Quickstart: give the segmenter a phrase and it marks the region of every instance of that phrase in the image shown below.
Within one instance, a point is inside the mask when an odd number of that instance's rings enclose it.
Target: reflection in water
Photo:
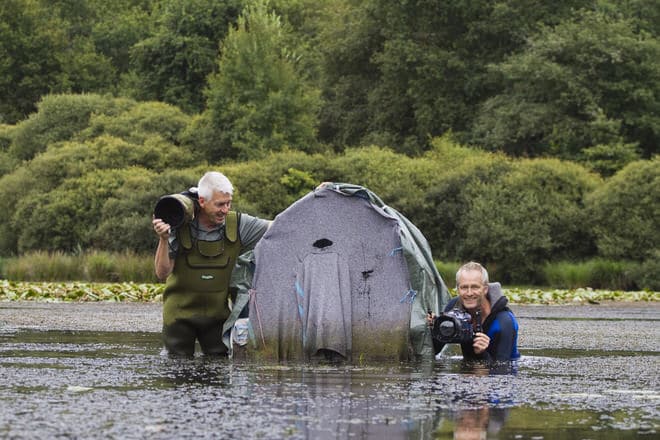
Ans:
[[[0,393],[4,411],[0,415],[0,438],[160,438],[361,439],[512,438],[621,439],[656,434],[658,423],[658,356],[646,353],[606,356],[585,354],[581,357],[528,356],[517,362],[491,366],[463,362],[461,357],[447,357],[435,362],[358,365],[324,364],[273,364],[212,358],[174,359],[160,355],[159,335],[141,335],[56,332],[17,332],[0,336],[0,367],[2,374]]]
[[[490,408],[486,405],[478,409],[469,409],[459,410],[454,418],[454,439],[459,440],[474,440],[485,439],[490,436],[494,436],[498,434],[503,426],[507,417],[509,410],[504,408]]]
[[[479,379],[492,375],[515,375],[518,370],[518,361],[500,362],[489,364],[477,362],[459,361],[458,366],[462,379],[473,385],[451,395],[451,405],[441,405],[447,401],[440,401],[440,406],[447,409],[441,411],[438,420],[437,432],[453,432],[453,439],[471,440],[485,439],[500,432],[507,418],[510,406],[514,404],[511,396],[516,393],[514,389],[508,388],[506,395],[502,394],[500,389],[494,386],[492,382]],[[450,362],[442,361],[438,363],[439,368],[444,372],[452,368]]]

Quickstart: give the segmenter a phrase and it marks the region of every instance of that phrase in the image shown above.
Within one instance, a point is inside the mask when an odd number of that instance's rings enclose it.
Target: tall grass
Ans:
[[[446,285],[450,289],[454,289],[456,282],[456,273],[461,266],[467,262],[447,262],[435,260],[436,267]],[[501,281],[506,278],[506,274],[502,272],[502,267],[495,264],[491,264],[486,267],[489,275],[489,280],[493,282],[496,281]]]
[[[582,262],[567,262],[569,261],[547,263],[540,269],[542,284],[547,287],[571,289],[584,288],[619,290],[627,291],[640,289],[657,290],[660,285],[659,277],[660,267],[657,261],[653,262],[649,261],[644,263],[601,259],[593,259]],[[455,280],[455,274],[461,264],[457,262],[444,262],[436,260],[435,264],[444,281],[450,289],[454,288]],[[492,265],[488,267],[490,281],[499,281],[506,278],[505,268]]]
[[[589,287],[597,289],[628,290],[632,290],[646,286],[639,286],[635,276],[638,271],[639,263],[627,261],[617,261],[602,259],[594,259],[589,261],[579,262],[556,262],[546,264],[543,269],[543,273],[548,284],[554,287],[563,288],[582,288]]]
[[[157,281],[154,273],[153,260],[153,255],[146,255],[127,252],[112,253],[103,251],[94,251],[77,254],[67,254],[60,252],[47,252],[39,251],[16,257],[3,259],[0,274],[2,278],[15,281],[77,281],[100,282],[130,282],[149,283]]]
[[[453,289],[455,286],[455,275],[457,271],[461,264],[457,262],[443,262],[436,259],[435,265],[442,278],[446,285],[449,289]]]
[[[157,282],[154,272],[153,255],[138,254],[126,251],[113,253],[104,251],[94,251],[72,254],[39,251],[20,256],[0,259],[0,277],[12,281],[53,281],[120,282],[153,283]],[[646,289],[657,290],[659,286],[658,275],[659,269],[657,261],[644,263],[598,259],[583,262],[559,262],[547,263],[542,269],[546,286],[572,289],[589,287],[595,289],[626,290]],[[435,260],[435,264],[448,288],[453,289],[455,284],[455,273],[462,263],[456,262],[443,262]],[[489,268],[490,280],[495,281],[503,279],[499,273],[503,268]]]

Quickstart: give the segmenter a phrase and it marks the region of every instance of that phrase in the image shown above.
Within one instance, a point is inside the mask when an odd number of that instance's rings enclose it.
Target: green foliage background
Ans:
[[[594,263],[589,270],[622,273],[635,284],[627,287],[658,289],[660,169],[657,153],[660,140],[660,3],[649,0],[577,0],[539,4],[515,0],[446,1],[320,0],[156,0],[80,1],[6,0],[0,7],[0,213],[0,257],[14,257],[36,253],[127,252],[151,255],[156,241],[150,227],[151,211],[159,196],[188,189],[209,168],[226,173],[237,188],[235,208],[271,219],[322,181],[349,182],[366,186],[420,227],[429,240],[435,256],[444,261],[481,260],[504,282],[541,283],[552,277],[547,265]]]

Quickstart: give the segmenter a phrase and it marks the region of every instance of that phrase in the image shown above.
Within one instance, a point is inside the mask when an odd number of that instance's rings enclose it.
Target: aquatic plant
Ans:
[[[63,282],[20,282],[4,280],[0,280],[0,301],[10,301],[27,300],[51,302],[98,301],[131,302],[156,302],[161,300],[164,284],[160,283],[135,283],[131,282],[115,283]],[[649,301],[660,301],[660,292],[650,290],[632,291],[592,289],[588,288],[566,289],[504,288],[504,293],[512,304],[542,304],[595,303],[610,301],[628,302]]]
[[[0,300],[6,301],[23,300],[29,300],[51,302],[99,301],[128,302],[149,302],[160,301],[164,284],[137,283],[128,282],[124,283],[97,283],[75,282],[19,282],[0,280]]]

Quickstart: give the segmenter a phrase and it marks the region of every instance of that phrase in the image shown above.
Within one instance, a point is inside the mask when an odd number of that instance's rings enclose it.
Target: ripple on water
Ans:
[[[494,370],[461,362],[460,357],[443,358],[437,362],[403,363],[352,366],[340,365],[266,364],[203,358],[173,359],[161,355],[158,335],[108,334],[19,332],[2,340],[0,351],[3,380],[0,395],[5,407],[0,417],[0,437],[59,437],[93,438],[98,436],[124,438],[207,438],[230,437],[265,438],[434,438],[437,433],[459,429],[466,420],[486,421],[503,435],[552,438],[568,430],[596,434],[598,438],[625,438],[630,433],[653,433],[658,422],[658,356],[647,352],[621,355],[586,351],[579,356],[556,349],[523,351],[523,358],[504,369]]]

